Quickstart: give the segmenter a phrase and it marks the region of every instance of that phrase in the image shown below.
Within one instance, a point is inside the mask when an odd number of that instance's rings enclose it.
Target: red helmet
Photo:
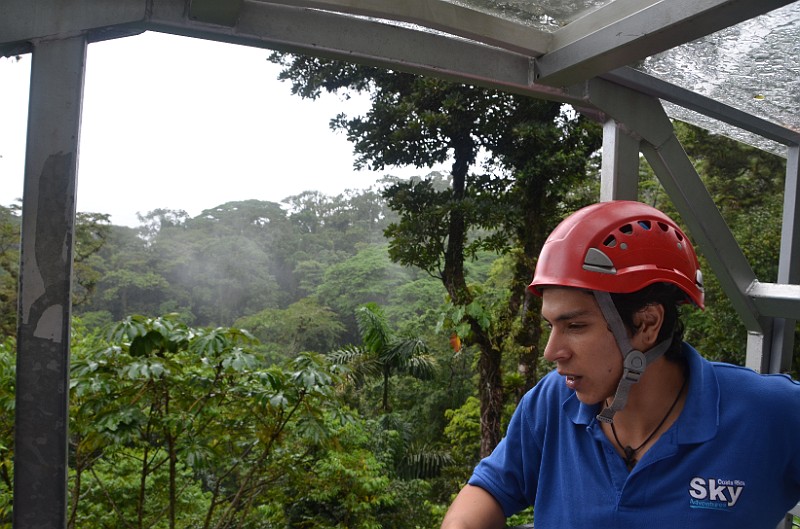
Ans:
[[[686,236],[673,220],[655,208],[636,201],[608,201],[588,206],[574,213],[560,223],[547,239],[540,254],[530,290],[540,296],[540,287],[550,285],[571,287],[615,293],[631,293],[657,282],[673,283],[686,293],[687,299],[703,309],[704,303],[702,276],[694,249]]]

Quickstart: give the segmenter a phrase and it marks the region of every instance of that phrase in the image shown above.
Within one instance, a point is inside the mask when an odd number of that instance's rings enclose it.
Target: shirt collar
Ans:
[[[719,414],[720,396],[718,380],[711,363],[704,359],[700,355],[692,346],[683,343],[683,352],[688,361],[689,373],[689,388],[683,409],[676,425],[678,444],[700,443],[715,437],[719,426]]]

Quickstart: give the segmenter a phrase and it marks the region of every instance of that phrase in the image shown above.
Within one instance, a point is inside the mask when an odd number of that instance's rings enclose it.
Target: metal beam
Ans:
[[[787,153],[787,161],[784,196],[779,264],[777,281],[782,284],[796,286],[800,281],[800,212],[800,145],[789,146]],[[794,318],[790,317],[791,312],[782,312],[775,320],[773,325],[770,364],[769,368],[770,372],[781,372],[788,371],[791,367],[794,343],[796,321],[800,318],[800,288],[797,289],[795,301],[798,309]]]
[[[69,39],[39,42],[33,48],[22,217],[19,319],[17,338],[17,369],[16,392],[13,525],[15,529],[66,527],[67,449],[71,291],[79,135],[87,40],[83,34]]]
[[[765,316],[783,318],[788,318],[794,320],[800,320],[800,285],[792,284],[764,283],[765,282],[754,281],[746,290],[747,295],[752,298],[755,306],[759,312]]]
[[[770,335],[766,335],[762,333],[748,331],[746,341],[746,355],[745,366],[757,372],[762,373],[768,373],[770,357]]]
[[[785,179],[780,256],[779,260],[778,283],[800,284],[800,145],[792,145],[787,152],[786,175]]]
[[[619,200],[638,200],[639,160],[639,139],[634,137],[624,126],[612,119],[608,119],[603,126],[603,137],[601,167],[600,201]]]
[[[646,141],[654,145],[660,145],[670,139],[674,133],[672,124],[667,117],[660,102],[654,98],[598,78],[571,86],[567,91],[571,96],[585,104],[604,112],[622,126],[628,134],[641,141]]]
[[[659,98],[714,119],[787,146],[800,144],[800,132],[796,131],[747,113],[731,106],[649,75],[645,73],[629,67],[624,67],[599,75],[604,79],[635,90],[641,93]]]
[[[554,33],[552,47],[547,53],[537,59],[536,81],[553,86],[567,86],[632,63],[791,3],[794,0],[765,0],[753,1],[731,0],[616,0],[568,24]]]
[[[233,26],[237,23],[243,0],[189,0],[189,11],[188,15],[190,19],[205,23],[222,25],[227,26]]]
[[[552,38],[552,33],[541,31],[525,25],[443,0],[404,0],[400,3],[396,0],[256,0],[268,3],[290,6],[314,8],[410,23],[502,48],[527,55],[539,56],[549,49]]]
[[[91,32],[90,42],[108,39],[132,34],[124,25],[129,23],[145,21],[147,14],[147,0],[1,0],[0,5],[0,57],[30,52],[34,41],[74,37],[79,34]]]
[[[349,16],[322,10],[281,5],[257,1],[245,1],[239,14],[238,24],[231,28],[200,23],[186,18],[182,0],[162,0],[154,2],[148,21],[139,27],[145,29],[290,52],[308,54],[421,74],[518,93],[560,102],[581,104],[563,90],[532,83],[533,67],[531,57],[477,42],[366,18]]]

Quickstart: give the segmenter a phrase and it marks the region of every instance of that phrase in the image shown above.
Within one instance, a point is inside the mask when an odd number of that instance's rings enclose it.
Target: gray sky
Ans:
[[[317,190],[333,196],[347,189],[367,189],[386,172],[399,176],[427,174],[428,170],[393,169],[378,173],[354,171],[352,149],[343,134],[330,131],[328,121],[338,113],[360,114],[368,108],[365,97],[346,101],[329,95],[312,102],[290,94],[290,84],[277,81],[278,68],[266,60],[270,51],[150,32],[138,36],[91,44],[88,49],[80,151],[77,207],[79,211],[109,213],[113,224],[138,226],[137,215],[158,208],[183,209],[193,216],[227,201],[253,199],[277,201],[306,190]],[[0,59],[0,205],[9,205],[22,196],[25,133],[30,67],[30,54],[20,60]]]

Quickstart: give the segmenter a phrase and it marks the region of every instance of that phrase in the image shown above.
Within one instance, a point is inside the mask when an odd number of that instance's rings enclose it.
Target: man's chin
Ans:
[[[591,395],[583,393],[576,392],[576,396],[581,403],[585,405],[590,406],[598,405],[604,402],[605,398],[600,398],[595,395]]]

